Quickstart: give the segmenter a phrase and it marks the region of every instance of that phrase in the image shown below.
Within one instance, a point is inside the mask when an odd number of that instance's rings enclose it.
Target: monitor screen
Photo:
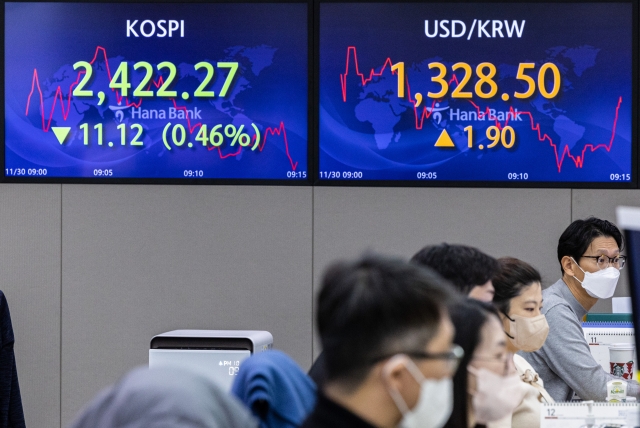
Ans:
[[[4,113],[4,178],[36,179],[167,180],[279,180],[294,182],[307,182],[309,94],[309,5],[305,1],[281,3],[125,3],[103,3],[5,2]]]
[[[619,206],[617,209],[617,223],[624,232],[627,260],[627,266],[624,270],[628,270],[630,296],[631,296],[633,316],[633,322],[635,331],[636,349],[640,349],[640,333],[638,329],[640,326],[640,207],[631,207]]]
[[[321,2],[319,6],[319,135],[317,183],[338,182],[351,185],[361,182],[385,184],[593,187],[635,187],[634,108],[635,3],[629,2],[502,2],[490,3],[474,2],[352,3]]]
[[[233,382],[238,374],[241,363],[252,354],[249,350],[204,349],[149,349],[149,368],[170,366],[177,367],[200,373],[208,377],[221,386],[226,390],[231,390]]]

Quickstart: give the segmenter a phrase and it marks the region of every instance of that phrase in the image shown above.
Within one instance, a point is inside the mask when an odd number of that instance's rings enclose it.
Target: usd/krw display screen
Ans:
[[[307,179],[308,119],[308,9],[307,3],[5,3],[5,177],[40,177],[154,179],[233,179],[300,180]]]
[[[319,163],[318,180],[326,182],[338,180],[449,182],[555,183],[559,186],[578,183],[632,186],[634,181],[632,154],[633,8],[631,3],[387,3],[320,3]]]

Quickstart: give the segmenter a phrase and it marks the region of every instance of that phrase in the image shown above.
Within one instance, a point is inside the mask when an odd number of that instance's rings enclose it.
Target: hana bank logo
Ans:
[[[120,124],[124,118],[124,114],[123,110],[130,108],[132,106],[121,106],[121,102],[118,102],[118,106],[109,106],[110,110],[115,112],[115,117],[118,121]]]
[[[440,112],[444,111],[450,108],[449,106],[441,107],[440,108],[440,103],[437,102],[433,107],[426,107],[427,112],[431,115],[433,120],[439,125],[442,119],[442,115]]]

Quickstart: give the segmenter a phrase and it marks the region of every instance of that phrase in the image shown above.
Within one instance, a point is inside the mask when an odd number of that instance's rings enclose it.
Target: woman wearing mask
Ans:
[[[544,343],[549,330],[545,317],[541,312],[543,304],[542,299],[541,278],[539,272],[527,263],[515,258],[506,257],[499,259],[499,272],[493,279],[495,294],[494,303],[499,311],[505,336],[507,340],[507,350],[513,353],[521,351],[530,352],[538,350]],[[554,402],[545,390],[542,381],[528,362],[518,355],[514,355],[514,364],[520,378],[525,385],[527,393],[512,415],[494,423],[490,424],[490,428],[538,428],[540,424],[540,402]]]
[[[513,354],[507,350],[507,343],[498,314],[494,307],[484,303],[470,299],[466,299],[450,307],[450,315],[456,330],[454,342],[464,350],[464,356],[453,379],[454,387],[454,404],[452,414],[445,428],[472,428],[505,418],[511,414],[521,401],[526,391],[516,372],[513,362]]]

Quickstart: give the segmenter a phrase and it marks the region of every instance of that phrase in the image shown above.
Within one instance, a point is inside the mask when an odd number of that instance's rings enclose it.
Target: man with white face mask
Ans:
[[[452,344],[454,330],[445,305],[457,299],[440,277],[427,269],[401,261],[371,256],[367,256],[357,261],[336,263],[326,271],[317,305],[317,320],[325,361],[326,379],[319,393],[316,408],[301,427],[306,428],[372,428],[414,427],[441,428],[449,418],[453,404],[453,389],[451,379],[463,354],[460,348]]]
[[[581,327],[581,320],[599,299],[609,298],[613,296],[620,273],[626,262],[626,257],[620,254],[623,244],[623,237],[617,227],[608,221],[591,217],[585,220],[575,220],[561,235],[558,246],[558,258],[563,273],[562,278],[543,292],[544,306],[542,312],[546,317],[549,327],[549,334],[543,346],[537,351],[530,353],[520,353],[538,373],[543,380],[547,391],[555,401],[568,401],[572,399],[574,392],[582,399],[604,401],[606,397],[606,382],[616,378],[602,368],[592,357]],[[640,394],[640,387],[636,381],[629,381],[627,394],[636,397]]]

